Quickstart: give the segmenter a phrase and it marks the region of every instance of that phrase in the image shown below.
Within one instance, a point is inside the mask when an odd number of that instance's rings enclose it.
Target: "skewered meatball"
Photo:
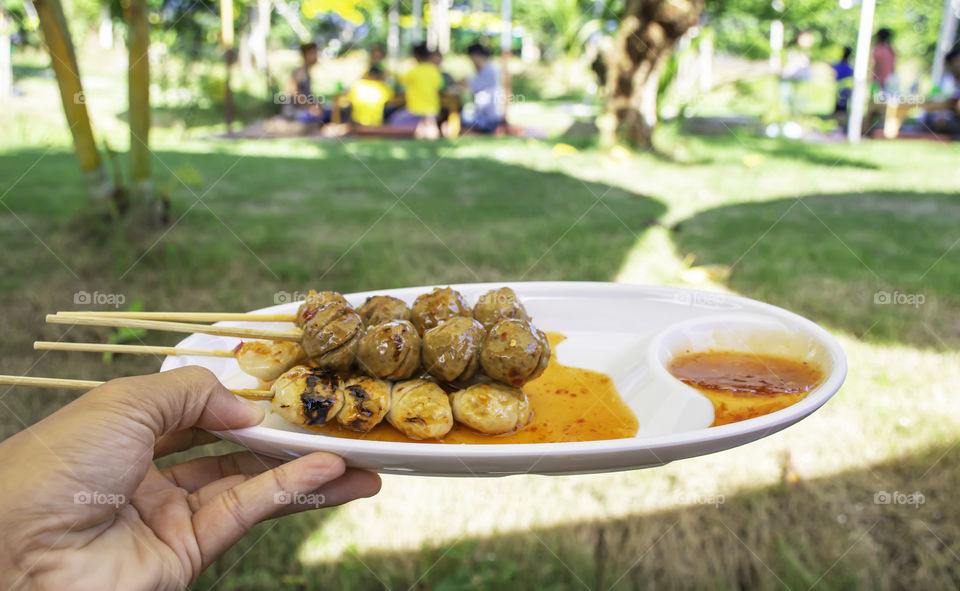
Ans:
[[[405,302],[397,298],[390,296],[371,296],[358,308],[358,312],[365,326],[372,326],[396,320],[410,320],[410,310]]]
[[[493,435],[507,433],[523,427],[529,423],[532,417],[532,410],[526,395],[521,389],[497,383],[481,383],[450,394],[451,407],[456,420],[480,432]]]
[[[340,385],[338,394],[343,400],[343,405],[337,416],[338,422],[345,428],[353,431],[368,432],[381,422],[389,410],[391,397],[391,384],[382,380],[365,376],[356,376],[343,381]]]
[[[491,328],[481,348],[480,361],[485,373],[495,380],[518,387],[539,376],[546,369],[550,356],[550,346],[546,336],[529,322],[513,319],[507,319],[499,322]]]
[[[421,349],[421,338],[412,324],[405,320],[397,320],[367,327],[359,342],[356,355],[359,366],[365,372],[377,377],[389,380],[398,380],[410,378],[420,365]]]
[[[273,385],[272,410],[289,422],[298,426],[324,425],[341,411],[343,404],[343,398],[339,388],[339,378],[331,372],[299,365],[292,368],[280,376]]]
[[[325,303],[311,310],[311,315],[302,327],[303,334],[301,344],[305,352],[312,362],[322,368],[339,371],[347,370],[354,363],[356,347],[363,333],[360,317],[346,300],[328,299]]]
[[[408,380],[394,384],[391,395],[391,406],[386,420],[398,430],[409,438],[418,440],[444,437],[453,427],[453,417],[449,400],[445,392],[436,384],[423,380]]]
[[[468,317],[455,317],[427,331],[423,337],[422,358],[425,369],[436,379],[447,382],[466,382],[476,374],[480,364],[479,353],[485,334],[482,326],[478,321]]]
[[[423,294],[417,297],[411,309],[411,319],[421,336],[428,330],[451,318],[461,316],[471,317],[471,312],[463,297],[458,291],[448,288],[435,288],[431,293]]]
[[[347,300],[340,293],[331,291],[324,291],[318,292],[310,290],[307,296],[298,309],[294,322],[297,327],[303,328],[306,323],[313,317],[318,309],[332,302],[339,302],[344,304],[348,304]]]
[[[265,381],[272,381],[306,357],[303,350],[298,343],[279,341],[247,341],[241,343],[234,351],[238,364],[243,372]]]
[[[509,318],[529,321],[529,317],[523,305],[513,290],[507,287],[496,290],[492,290],[480,296],[473,310],[473,316],[488,330],[499,321]]]

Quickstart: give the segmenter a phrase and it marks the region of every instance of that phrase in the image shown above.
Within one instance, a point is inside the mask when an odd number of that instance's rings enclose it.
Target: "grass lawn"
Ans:
[[[825,325],[838,336],[849,354],[850,374],[842,392],[820,412],[793,428],[736,450],[643,471],[602,475],[468,480],[387,476],[380,496],[338,508],[262,524],[204,574],[197,588],[246,589],[417,588],[596,588],[843,589],[956,588],[960,581],[960,523],[954,501],[960,481],[960,409],[954,389],[960,376],[960,146],[918,142],[812,145],[744,137],[698,138],[663,130],[659,142],[671,157],[610,155],[593,149],[556,150],[553,141],[472,138],[436,143],[368,141],[219,141],[162,129],[156,135],[155,180],[171,191],[175,224],[160,233],[131,227],[112,237],[89,228],[79,174],[55,109],[42,116],[23,106],[0,127],[0,237],[5,254],[0,275],[0,373],[97,379],[156,370],[159,359],[117,356],[110,364],[83,354],[38,355],[31,350],[32,340],[58,338],[64,330],[42,324],[43,313],[73,307],[76,291],[118,294],[149,309],[242,310],[272,304],[276,293],[318,288],[352,291],[444,282],[561,279],[664,284],[732,291],[787,307]],[[74,394],[0,388],[0,437],[6,437],[55,410]],[[873,502],[880,491],[921,492],[925,501],[917,507]],[[109,106],[94,115],[119,149],[125,140],[109,123],[118,111]],[[106,340],[109,331],[73,329],[67,340]],[[175,343],[173,335],[148,335],[146,343]],[[35,88],[51,90],[49,81],[31,80]]]

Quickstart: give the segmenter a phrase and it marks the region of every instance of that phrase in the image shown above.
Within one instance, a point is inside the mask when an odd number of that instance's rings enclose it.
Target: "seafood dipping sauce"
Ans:
[[[823,382],[824,370],[811,362],[770,355],[723,351],[687,352],[675,357],[668,366],[668,371],[682,382],[697,389],[711,400],[715,409],[715,420],[711,426],[718,426],[764,415],[788,407],[805,398],[810,391]]]

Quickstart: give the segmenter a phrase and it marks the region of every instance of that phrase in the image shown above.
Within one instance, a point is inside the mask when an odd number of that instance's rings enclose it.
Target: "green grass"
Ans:
[[[32,340],[58,338],[64,331],[42,324],[43,313],[72,307],[75,291],[119,293],[149,309],[240,310],[271,304],[276,292],[320,288],[353,291],[442,282],[552,279],[639,282],[733,291],[794,309],[836,332],[850,356],[849,380],[833,402],[796,427],[735,450],[639,472],[553,478],[530,476],[488,480],[386,477],[381,495],[339,508],[262,524],[204,574],[196,587],[232,589],[421,588],[586,588],[849,589],[955,588],[960,580],[960,524],[952,501],[960,484],[959,409],[954,391],[960,379],[960,179],[960,146],[913,142],[868,142],[860,146],[804,144],[746,136],[687,137],[665,127],[658,139],[664,153],[624,156],[593,150],[589,137],[574,141],[578,152],[554,151],[552,141],[477,138],[435,143],[371,141],[221,141],[208,139],[207,118],[197,118],[198,128],[160,128],[155,135],[155,183],[170,188],[175,224],[161,232],[129,226],[113,235],[90,228],[88,206],[56,103],[44,113],[53,85],[32,70],[24,84],[30,98],[16,103],[0,126],[0,238],[5,251],[0,276],[0,373],[96,378],[154,371],[160,360],[119,356],[109,365],[83,354],[39,355],[30,350]],[[72,394],[0,389],[0,437],[8,436],[60,407]],[[98,129],[119,149],[124,145],[122,93],[113,81],[92,104]],[[917,507],[873,503],[877,491],[922,492],[926,503]],[[878,291],[924,295],[923,306],[874,304]],[[109,331],[74,329],[67,340],[105,340]],[[148,335],[149,343],[173,343],[170,335]]]

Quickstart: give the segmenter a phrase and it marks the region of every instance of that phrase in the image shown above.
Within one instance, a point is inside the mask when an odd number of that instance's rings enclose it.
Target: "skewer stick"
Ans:
[[[78,390],[89,390],[106,383],[102,381],[34,377],[22,376],[0,375],[0,385],[24,386]],[[272,398],[272,391],[261,389],[236,389],[231,391],[235,394],[252,400],[266,400]]]
[[[36,341],[34,345],[34,350],[61,351],[97,352],[136,354],[151,354],[169,356],[200,356],[233,358],[236,354],[231,350],[215,350],[183,348],[160,346],[88,343]]]
[[[229,313],[177,312],[137,312],[115,311],[59,311],[57,315],[105,317],[191,322],[245,321],[254,322],[292,322],[296,319],[294,314],[263,314]]]
[[[197,333],[221,336],[299,342],[302,337],[302,331],[298,328],[282,330],[273,330],[186,323],[123,318],[81,316],[65,313],[56,315],[52,314],[46,316],[47,323],[73,325],[94,326],[123,327],[186,333]]]

